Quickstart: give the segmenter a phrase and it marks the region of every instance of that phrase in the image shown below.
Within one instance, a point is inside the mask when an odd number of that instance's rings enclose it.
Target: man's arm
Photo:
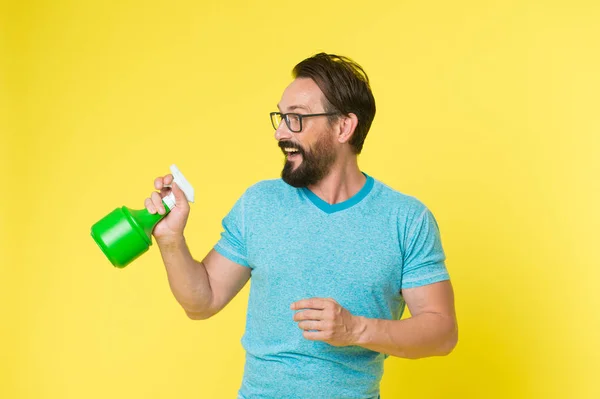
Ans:
[[[453,289],[449,280],[414,288],[404,289],[402,293],[412,316],[408,319],[396,320],[373,319],[353,315],[331,298],[311,298],[292,303],[291,310],[300,310],[294,314],[294,318],[300,328],[304,330],[303,335],[306,339],[323,341],[335,346],[343,346],[356,345],[379,352],[400,357],[414,359],[425,357],[447,355],[452,351],[458,341],[458,331],[455,313]]]
[[[221,310],[243,287],[250,278],[250,268],[242,266],[224,257],[213,249],[207,255],[201,263],[192,258],[183,235],[176,238],[170,238],[157,241],[167,272],[170,288],[177,300],[191,319],[199,320],[209,318]]]
[[[157,177],[154,182],[154,188],[160,192],[155,191],[145,201],[145,208],[152,214],[159,213],[164,215],[166,210],[162,199],[171,192],[175,195],[176,205],[154,228],[152,233],[156,240],[166,269],[171,290],[177,300],[184,309],[189,317],[193,319],[205,319],[217,313],[237,294],[250,278],[250,268],[238,264],[211,250],[201,263],[197,261],[191,255],[184,236],[184,231],[190,211],[190,207],[186,196],[174,180],[173,175],[169,174],[163,177]]]
[[[358,335],[356,345],[398,357],[414,359],[432,356],[443,356],[449,354],[457,344],[458,338],[458,329],[455,312],[452,284],[448,280],[415,288],[403,289],[402,294],[411,313],[411,317],[403,320],[393,320],[371,319],[362,317],[358,317]]]

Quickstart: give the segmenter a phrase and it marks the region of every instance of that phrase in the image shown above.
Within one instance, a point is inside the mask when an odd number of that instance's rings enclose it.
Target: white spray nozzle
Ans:
[[[173,180],[181,189],[183,191],[188,202],[194,202],[194,189],[181,172],[176,166],[175,163],[169,167],[174,178]],[[169,209],[173,209],[175,205],[175,198],[172,192],[162,200],[167,204]],[[167,187],[171,187],[171,185],[164,185]]]
[[[181,188],[185,195],[188,201],[194,203],[194,189],[181,172],[176,166],[175,163],[169,167],[174,178],[174,182]]]

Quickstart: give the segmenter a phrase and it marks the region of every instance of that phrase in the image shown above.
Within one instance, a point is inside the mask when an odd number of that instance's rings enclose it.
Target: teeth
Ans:
[[[287,152],[298,152],[298,149],[292,148],[285,148],[283,149]]]

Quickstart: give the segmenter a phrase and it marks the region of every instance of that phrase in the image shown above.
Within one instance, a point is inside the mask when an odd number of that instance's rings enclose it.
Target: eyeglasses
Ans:
[[[303,125],[303,118],[322,116],[330,116],[338,114],[338,112],[328,113],[307,114],[289,113],[271,112],[270,115],[271,123],[276,131],[283,119],[291,132],[298,133],[302,131]]]

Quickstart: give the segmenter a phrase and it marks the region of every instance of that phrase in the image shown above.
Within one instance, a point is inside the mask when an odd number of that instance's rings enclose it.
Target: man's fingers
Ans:
[[[189,204],[187,198],[185,194],[178,184],[175,182],[173,182],[172,187],[172,189],[176,199],[176,205],[184,209],[189,209]]]
[[[171,187],[177,201],[180,202],[187,202],[185,195],[181,189],[177,184],[178,183],[173,182]]]
[[[323,341],[327,339],[327,334],[321,331],[303,331],[303,337],[307,339],[307,340],[318,341]]]
[[[158,213],[162,215],[165,214],[165,210],[164,206],[162,202],[162,198],[160,196],[157,192],[153,192],[151,195],[151,199],[154,206]]]
[[[304,320],[306,321],[301,321],[298,323],[298,327],[303,330],[316,330],[320,331],[323,330],[324,326],[322,322],[321,321],[311,320]]]
[[[166,185],[170,185],[173,181],[173,176],[172,174],[168,174],[163,177],[157,177],[154,182],[154,186],[156,190],[161,190],[166,187],[164,186]]]
[[[293,317],[294,321],[308,320],[323,320],[323,311],[319,310],[309,309],[307,310],[302,310],[295,313]]]
[[[152,202],[153,201],[149,198],[146,198],[145,202],[144,203],[145,207],[151,215],[156,213],[156,209]]]
[[[321,310],[325,309],[329,302],[327,299],[321,298],[308,298],[310,299],[305,299],[292,303],[291,308],[292,310],[305,309],[316,309]]]

